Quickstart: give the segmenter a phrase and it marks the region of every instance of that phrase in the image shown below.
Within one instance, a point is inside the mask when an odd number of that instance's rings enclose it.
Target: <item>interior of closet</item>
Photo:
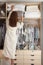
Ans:
[[[40,22],[41,22],[40,19],[41,19],[41,11],[40,11],[40,4],[37,5],[37,4],[34,5],[34,4],[33,5],[29,5],[29,4],[19,4],[18,3],[16,4],[16,3],[0,3],[0,25],[5,24],[5,22],[8,16],[10,11],[11,11],[11,7],[14,6],[14,9],[12,10],[17,11],[18,14],[18,19],[19,19],[19,25],[21,21],[24,23],[21,23],[21,27],[20,27],[21,29],[18,29],[18,33],[19,35],[18,35],[18,43],[17,43],[17,49],[35,49],[36,50],[37,49],[37,50],[40,49],[40,32],[41,32],[40,27],[41,25],[40,25]],[[0,42],[0,48],[1,48],[1,42]],[[0,26],[0,30],[1,30],[1,26]],[[21,18],[22,18],[22,19]],[[3,21],[3,22],[2,21]],[[2,23],[1,23],[2,22]],[[5,25],[4,25],[5,26]],[[5,30],[5,29],[4,29]],[[1,37],[1,36],[0,37]]]
[[[11,11],[11,8],[13,5],[14,9],[12,10],[17,11],[18,15],[19,22],[18,20],[19,23],[17,24],[18,26],[17,33],[18,31],[18,39],[16,48],[17,50],[16,49],[16,53],[15,57],[16,55],[14,62],[15,64],[20,65],[41,65],[41,12],[40,7],[41,3],[19,3],[21,2],[17,3],[16,2],[14,3],[8,2],[10,3],[6,2],[8,3],[0,3],[0,50],[1,54],[0,52],[0,58],[2,58],[2,52],[4,45],[5,36],[6,32],[6,25],[7,21],[6,21],[10,11]]]
[[[36,50],[40,50],[40,40],[41,42],[40,38],[41,26],[40,22],[41,24],[41,15],[40,4],[30,4],[32,5],[28,4],[20,4],[16,3],[18,4],[14,3],[16,4],[12,3],[8,3],[7,6],[7,12],[9,12],[11,11],[11,7],[14,6],[14,9],[13,10],[18,12],[18,15],[19,23],[22,21],[24,23],[21,23],[21,25],[19,29],[17,30],[19,31],[18,34],[18,38],[17,49],[25,50],[24,49],[26,50],[29,49],[29,50],[32,49],[30,50],[35,49]],[[7,14],[8,14],[9,13],[7,13]],[[22,17],[22,20],[21,19]]]

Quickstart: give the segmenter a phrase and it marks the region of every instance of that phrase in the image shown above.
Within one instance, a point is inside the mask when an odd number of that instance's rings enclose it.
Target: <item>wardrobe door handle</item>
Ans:
[[[34,59],[31,59],[31,61],[34,61]]]
[[[17,54],[14,55],[17,56]]]
[[[18,59],[13,59],[16,60]]]
[[[30,55],[33,56],[35,55]]]
[[[33,65],[35,64],[30,64]]]
[[[14,65],[17,65],[17,63],[14,63]]]

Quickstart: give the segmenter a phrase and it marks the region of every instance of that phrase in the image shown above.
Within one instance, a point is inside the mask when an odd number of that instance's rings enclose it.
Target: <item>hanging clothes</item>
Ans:
[[[4,42],[6,30],[6,25],[4,20],[0,20],[0,49],[3,49],[4,45]]]
[[[35,27],[34,30],[34,38],[38,39],[39,37],[39,28]]]

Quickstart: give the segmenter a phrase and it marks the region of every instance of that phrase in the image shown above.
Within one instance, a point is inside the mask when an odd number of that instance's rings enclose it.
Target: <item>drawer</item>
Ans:
[[[15,65],[23,65],[23,63],[18,63]]]
[[[42,64],[36,63],[30,63],[30,65],[40,65]]]
[[[34,63],[35,64],[36,63],[41,64],[41,60],[36,60],[32,59],[28,60],[24,59],[24,63]]]
[[[23,54],[23,50],[18,50],[17,49],[16,54]]]
[[[32,54],[37,55],[41,55],[41,50],[17,50],[16,53],[18,55],[31,55]]]
[[[20,56],[18,57],[23,56],[25,55],[22,54],[15,54],[15,56]]]
[[[26,56],[28,55],[24,55],[23,58],[26,59],[40,59],[41,61],[41,56],[31,55],[33,56],[30,55]]]
[[[39,50],[32,50],[34,51],[30,50],[27,50],[22,53],[25,55],[31,55],[32,54],[37,55],[41,55],[41,51]]]
[[[23,57],[25,55],[21,54],[16,54],[15,58],[16,57]]]
[[[20,59],[16,60],[16,63],[23,63],[25,61],[23,59],[19,60]]]
[[[16,63],[16,65],[40,65],[42,64],[36,63]]]
[[[16,56],[16,59],[21,59],[22,61],[23,57],[24,56],[19,55],[21,56]]]
[[[30,63],[25,63],[22,65],[30,65]]]
[[[22,65],[42,65],[40,64],[36,63],[38,64],[30,63],[25,63]]]

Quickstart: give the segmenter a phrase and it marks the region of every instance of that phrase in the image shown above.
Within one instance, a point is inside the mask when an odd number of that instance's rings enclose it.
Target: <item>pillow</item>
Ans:
[[[14,6],[15,9],[13,10],[20,11],[25,11],[25,5],[23,4],[15,4],[15,8]]]
[[[35,11],[39,10],[37,5],[32,5],[34,6],[28,6],[26,7],[26,11]]]
[[[26,13],[25,11],[25,18],[40,18],[41,16],[40,12],[31,12],[27,11]]]

